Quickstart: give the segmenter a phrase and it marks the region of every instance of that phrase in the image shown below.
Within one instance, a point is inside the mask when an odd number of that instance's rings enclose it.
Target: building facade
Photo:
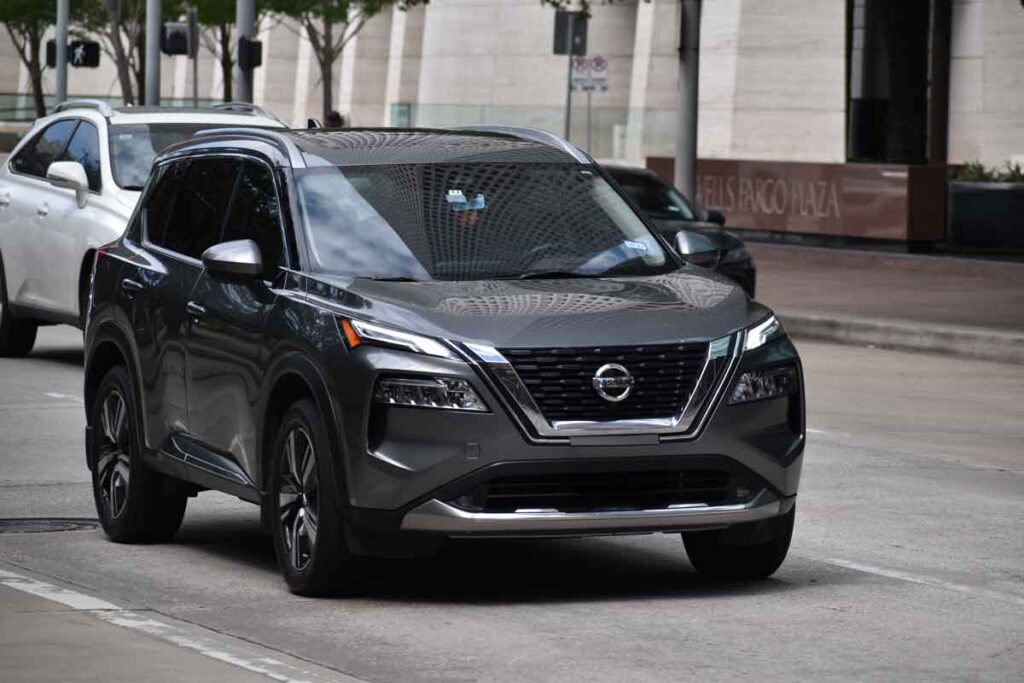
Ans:
[[[699,155],[704,158],[835,163],[866,161],[913,163],[930,161],[1002,163],[1014,158],[1024,159],[1024,6],[1017,0],[703,0],[700,75]],[[372,19],[346,48],[335,69],[335,107],[357,126],[405,125],[428,126],[488,123],[531,125],[562,133],[568,58],[552,54],[554,11],[537,0],[431,0],[430,4],[404,13],[393,8]],[[608,58],[608,91],[592,93],[588,118],[586,95],[574,94],[571,140],[585,147],[589,129],[593,156],[642,164],[646,157],[670,155],[674,149],[680,15],[678,0],[621,1],[594,5],[588,33],[588,52]],[[298,126],[321,114],[320,76],[308,41],[293,23],[270,16],[261,22],[265,64],[255,72],[255,101]],[[10,111],[26,109],[28,77],[5,34],[0,40],[0,88]],[[68,92],[74,96],[118,96],[118,85],[110,61],[97,70],[72,69]],[[163,99],[182,103],[192,96],[191,68],[185,57],[164,57],[161,66]],[[205,50],[199,64],[199,97],[218,100],[221,90],[220,68]],[[934,157],[938,138],[945,140],[945,159]],[[948,16],[946,29],[941,26],[943,9]]]

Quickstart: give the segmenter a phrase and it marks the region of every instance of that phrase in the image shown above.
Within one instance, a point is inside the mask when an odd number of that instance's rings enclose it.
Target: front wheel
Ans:
[[[331,455],[326,425],[314,403],[304,398],[292,405],[282,417],[271,452],[269,497],[267,501],[276,555],[287,585],[293,593],[308,596],[320,596],[336,591],[350,591],[357,578],[356,559],[349,553],[344,538],[341,502],[342,498],[334,482],[327,460]]]
[[[102,527],[111,540],[121,543],[148,543],[168,541],[175,535],[182,521],[188,497],[163,476],[149,468],[142,459],[141,421],[138,416],[132,383],[125,367],[118,366],[111,369],[101,381],[92,407],[91,420],[92,481],[95,504]]]
[[[710,578],[746,580],[762,579],[771,576],[782,564],[788,552],[794,526],[795,506],[788,514],[764,524],[771,530],[770,538],[752,543],[737,542],[735,530],[694,532],[682,534],[685,548],[691,563],[698,572]]]

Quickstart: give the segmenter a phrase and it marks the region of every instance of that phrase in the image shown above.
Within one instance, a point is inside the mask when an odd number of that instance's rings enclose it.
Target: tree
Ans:
[[[28,69],[36,116],[41,117],[47,115],[42,84],[42,74],[46,67],[41,58],[42,41],[47,28],[56,23],[56,4],[52,2],[40,2],[40,0],[0,0],[0,17],[22,61]]]
[[[403,11],[420,4],[425,4],[429,0],[268,0],[271,9],[296,20],[308,38],[319,67],[322,90],[322,105],[324,118],[333,108],[333,67],[345,47],[358,33],[369,19],[389,7],[396,5]]]
[[[76,34],[97,36],[104,52],[113,60],[125,104],[136,104],[141,98],[145,90],[145,0],[78,0],[72,4],[76,27]],[[184,2],[180,0],[162,0],[162,14],[164,19],[178,18],[182,13]],[[35,0],[43,4],[50,0]]]
[[[191,4],[197,8],[199,23],[201,27],[201,45],[220,62],[223,82],[223,101],[228,102],[233,100],[233,70],[235,62],[235,44],[232,40],[232,33],[236,12],[236,0],[192,0]],[[260,25],[266,18],[269,7],[269,0],[256,0],[256,33],[260,31]]]

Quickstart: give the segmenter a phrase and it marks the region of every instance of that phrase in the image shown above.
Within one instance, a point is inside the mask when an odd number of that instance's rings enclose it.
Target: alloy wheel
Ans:
[[[97,475],[98,486],[109,517],[116,518],[121,515],[127,502],[130,479],[130,434],[126,402],[119,391],[111,391],[103,401],[100,417],[100,442],[97,449]]]
[[[278,504],[285,548],[289,563],[294,571],[302,571],[309,565],[316,545],[319,520],[319,488],[317,478],[316,458],[311,438],[303,428],[297,426],[289,432],[284,442],[280,456]]]

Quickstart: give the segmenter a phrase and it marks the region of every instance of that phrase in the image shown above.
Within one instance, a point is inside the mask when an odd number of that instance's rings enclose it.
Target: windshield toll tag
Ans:
[[[467,199],[462,190],[456,189],[451,189],[447,191],[445,198],[451,209],[456,212],[460,212],[484,209],[486,205],[484,194],[475,194],[472,199]]]
[[[648,253],[648,246],[642,242],[630,240],[626,240],[623,244],[627,248],[633,251],[644,253]]]

